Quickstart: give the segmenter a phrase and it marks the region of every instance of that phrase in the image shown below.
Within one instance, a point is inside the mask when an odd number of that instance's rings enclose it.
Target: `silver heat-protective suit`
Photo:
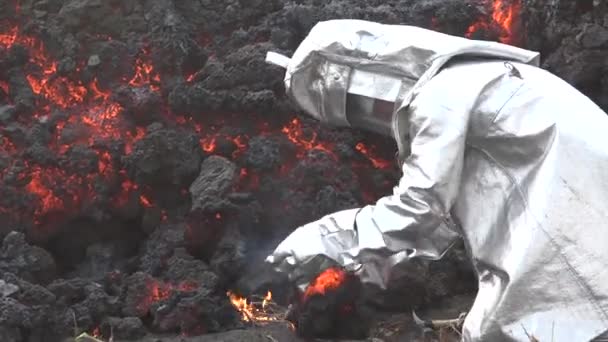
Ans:
[[[413,258],[437,260],[462,236],[478,276],[479,292],[463,326],[464,341],[529,341],[527,333],[542,341],[566,342],[591,340],[608,329],[608,117],[599,107],[564,81],[538,67],[538,53],[496,43],[470,40],[409,26],[386,25],[356,20],[333,20],[317,24],[290,59],[270,52],[267,61],[286,68],[285,87],[290,98],[310,115],[330,125],[362,128],[393,135],[398,144],[403,175],[393,193],[364,208],[340,211],[296,229],[266,260],[302,285],[332,261],[357,272],[363,281],[385,287],[393,270]]]

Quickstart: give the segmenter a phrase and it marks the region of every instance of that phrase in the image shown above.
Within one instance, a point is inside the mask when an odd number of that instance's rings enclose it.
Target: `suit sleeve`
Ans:
[[[357,233],[357,246],[344,254],[363,264],[387,258],[397,253],[401,253],[401,258],[415,257],[438,260],[460,235],[451,219],[450,212],[457,198],[459,190],[470,111],[464,103],[459,103],[457,98],[444,93],[446,86],[440,83],[442,79],[438,76],[438,80],[433,80],[414,100],[408,111],[409,119],[410,154],[405,160],[402,166],[402,176],[392,195],[381,198],[376,204],[363,207],[357,214],[355,221],[355,229]]]
[[[408,129],[411,153],[402,166],[403,174],[392,194],[382,198],[373,205],[332,214],[299,228],[279,245],[267,261],[277,265],[279,269],[305,281],[303,276],[317,273],[324,264],[321,260],[330,259],[338,264],[358,270],[364,281],[377,283],[383,286],[395,264],[411,258],[439,259],[459,237],[459,232],[454,229],[449,213],[458,196],[470,111],[464,103],[460,103],[457,95],[446,93],[451,86],[443,81],[439,74],[418,95],[407,110]]]

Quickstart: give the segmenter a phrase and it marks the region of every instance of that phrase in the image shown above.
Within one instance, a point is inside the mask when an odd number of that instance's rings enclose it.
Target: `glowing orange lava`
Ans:
[[[11,153],[15,151],[15,147],[13,143],[10,141],[8,137],[1,137],[0,140],[0,151],[8,152]]]
[[[25,188],[31,193],[39,196],[41,203],[41,207],[37,210],[36,214],[42,214],[50,212],[55,210],[59,210],[63,209],[64,205],[63,201],[59,198],[50,190],[45,182],[45,178],[41,169],[37,169],[30,174],[31,180]]]
[[[301,156],[306,152],[310,150],[320,150],[328,153],[329,155],[334,156],[332,149],[332,145],[318,141],[316,132],[312,132],[308,137],[302,129],[301,121],[297,118],[293,118],[287,125],[282,128],[282,133],[284,133],[291,142],[299,148],[298,155]]]
[[[133,77],[128,81],[128,84],[134,87],[143,87],[148,86],[150,90],[155,92],[160,90],[159,85],[161,81],[159,74],[155,72],[153,65],[149,62],[142,59],[143,58],[138,58],[135,63],[135,73]],[[148,51],[144,51],[144,55],[148,55]]]
[[[157,280],[150,280],[146,285],[146,292],[144,297],[143,297],[138,305],[138,309],[144,311],[148,311],[151,305],[158,302],[168,299],[173,293],[180,292],[191,292],[195,291],[198,287],[198,285],[192,282],[183,282],[176,285],[171,284],[162,282]]]
[[[22,32],[18,26],[6,26],[7,30],[0,33],[0,48],[9,48],[17,44],[26,49],[29,62],[23,68],[25,78],[34,95],[34,107],[31,113],[20,114],[19,119],[27,130],[42,122],[55,127],[50,127],[50,141],[45,147],[56,156],[59,161],[71,160],[68,155],[78,147],[86,147],[98,156],[92,171],[78,171],[58,164],[40,165],[24,156],[27,146],[16,138],[13,142],[7,136],[0,137],[0,153],[8,153],[16,161],[25,160],[25,167],[18,171],[23,190],[32,195],[33,203],[24,217],[32,217],[35,224],[61,224],[60,220],[78,214],[81,209],[97,205],[107,206],[106,199],[117,208],[132,203],[144,208],[156,206],[159,202],[135,183],[121,167],[122,157],[133,153],[135,143],[146,137],[146,129],[125,115],[127,111],[117,100],[110,90],[118,85],[110,80],[97,79],[94,74],[85,77],[86,61],[77,61],[75,69],[67,75],[59,71],[59,64],[52,54],[48,52],[42,39]],[[323,140],[312,127],[307,127],[297,118],[289,121],[283,127],[271,125],[263,120],[256,121],[256,127],[238,134],[227,134],[217,128],[226,125],[225,121],[204,127],[189,116],[183,116],[163,110],[164,117],[174,121],[167,123],[178,125],[195,132],[198,136],[201,150],[208,154],[218,153],[225,145],[232,148],[232,157],[235,161],[247,150],[250,137],[257,134],[283,134],[296,148],[296,158],[302,158],[311,150],[322,150],[337,161],[334,143]],[[154,66],[148,49],[142,49],[134,62],[132,74],[123,75],[115,80],[125,85],[160,93],[161,78]],[[240,180],[242,188],[253,190],[259,187],[262,176],[242,168]],[[386,163],[373,155],[373,147],[360,144],[356,149],[377,168],[384,168]],[[10,85],[4,78],[0,83],[0,91],[9,95],[8,103],[12,103],[14,94],[9,94]],[[279,176],[287,174],[294,164],[290,162],[280,167]],[[0,170],[0,179],[5,179],[10,170]],[[164,221],[168,219],[166,212],[160,207]],[[104,197],[97,194],[100,188],[104,189]],[[111,37],[99,36],[100,39],[111,40]],[[112,146],[125,146],[122,151]],[[52,213],[52,219],[46,216]]]
[[[100,338],[101,336],[101,332],[99,327],[97,327],[92,330],[91,335],[92,336],[96,338]]]
[[[222,134],[210,134],[203,137],[198,141],[200,145],[202,150],[207,153],[212,153],[216,152],[217,147],[219,138],[228,141],[232,141],[236,147],[236,150],[232,153],[232,157],[235,158],[245,151],[247,148],[248,137],[242,135],[238,135],[234,137]],[[198,132],[200,133],[200,127],[197,127]]]
[[[347,273],[343,270],[336,267],[329,268],[321,273],[309,284],[304,293],[304,300],[311,296],[319,294],[323,295],[329,290],[334,290],[338,288],[343,284],[346,279]]]
[[[6,47],[6,48],[10,48],[16,41],[17,39],[18,27],[15,26],[10,29],[7,33],[0,33],[0,45],[2,45]]]
[[[375,168],[380,169],[385,169],[389,168],[393,165],[393,161],[384,160],[374,156],[366,145],[361,142],[360,141],[355,147],[357,151],[358,151],[368,159],[372,163]]]
[[[9,92],[9,87],[8,83],[1,81],[0,82],[0,88],[4,93],[8,94]]]
[[[469,26],[465,35],[466,37],[471,38],[474,34],[476,32],[481,29],[489,29],[494,26],[497,26],[500,30],[499,41],[506,44],[514,44],[516,38],[513,31],[513,24],[514,20],[519,14],[521,7],[521,0],[493,0],[491,20],[487,18],[483,18]]]

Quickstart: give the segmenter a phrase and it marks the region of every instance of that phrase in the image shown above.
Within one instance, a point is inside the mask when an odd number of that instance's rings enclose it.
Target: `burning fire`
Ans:
[[[312,296],[317,294],[324,295],[328,291],[334,290],[339,288],[344,282],[346,280],[347,274],[343,269],[337,267],[333,267],[327,269],[321,273],[309,284],[304,293],[304,300]]]
[[[496,26],[500,30],[499,35],[499,41],[506,44],[515,44],[515,36],[513,30],[513,24],[514,20],[519,14],[521,7],[521,0],[493,0],[491,19],[486,18],[482,18],[477,22],[468,27],[466,34],[466,37],[471,38],[474,34],[476,32],[482,29],[488,30]]]
[[[263,297],[261,302],[253,302],[237,295],[229,291],[227,294],[234,308],[241,313],[241,319],[246,322],[262,322],[277,321],[278,319],[269,309],[269,307],[272,303],[272,294],[269,290],[264,298]]]

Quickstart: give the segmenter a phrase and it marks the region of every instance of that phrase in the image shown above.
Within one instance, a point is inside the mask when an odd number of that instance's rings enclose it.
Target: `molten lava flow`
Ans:
[[[499,28],[499,41],[506,44],[515,44],[515,37],[513,30],[513,26],[514,20],[519,14],[521,7],[521,0],[493,0],[492,7],[492,12],[491,19],[487,18],[482,18],[467,28],[466,37],[471,38],[478,30],[490,30],[494,27]]]
[[[15,26],[10,29],[7,33],[0,33],[0,45],[5,46],[3,47],[9,48],[15,43],[17,39],[18,27]]]
[[[138,58],[135,63],[135,74],[128,82],[129,85],[135,87],[149,87],[150,90],[156,92],[160,90],[159,84],[160,86],[161,80],[159,74],[155,72],[153,65],[149,62],[141,58]],[[149,52],[146,50],[143,51],[144,56],[148,56]]]
[[[333,267],[329,268],[321,273],[309,284],[304,293],[304,300],[314,295],[318,294],[323,295],[329,290],[334,290],[340,287],[345,282],[347,275],[346,271],[337,267]]]
[[[210,153],[214,152],[216,148],[216,137],[211,137],[209,138],[205,137],[200,140],[201,147],[205,152]]]
[[[122,157],[133,153],[134,143],[146,137],[146,129],[134,123],[110,90],[118,84],[141,88],[160,94],[161,78],[152,64],[149,49],[142,50],[136,58],[132,73],[117,78],[116,82],[102,83],[86,68],[86,61],[80,61],[71,73],[59,72],[59,63],[46,50],[42,40],[22,33],[18,26],[8,26],[8,30],[0,34],[0,48],[9,48],[17,44],[27,50],[28,62],[23,68],[25,78],[35,97],[33,112],[19,116],[20,124],[29,130],[42,123],[50,126],[51,140],[45,147],[53,153],[56,160],[74,162],[70,152],[86,150],[94,152],[97,156],[96,165],[93,171],[78,171],[55,164],[40,163],[24,156],[30,146],[18,139],[12,140],[5,136],[0,138],[0,152],[10,155],[12,165],[19,160],[24,160],[26,167],[18,170],[23,190],[33,196],[31,213],[34,223],[60,225],[61,221],[78,215],[81,209],[94,206],[107,207],[107,200],[111,205],[120,207],[132,203],[139,203],[140,207],[152,207],[158,202],[128,177],[128,173],[121,166]],[[201,150],[206,154],[223,153],[230,147],[232,159],[237,160],[247,150],[250,137],[261,134],[284,135],[296,148],[296,158],[304,158],[310,150],[323,151],[337,161],[334,143],[322,140],[315,131],[308,130],[298,118],[291,120],[283,127],[278,128],[261,120],[257,122],[257,127],[233,135],[225,133],[217,127],[226,125],[224,120],[215,126],[204,127],[190,118],[166,111],[165,118],[172,119],[174,124],[194,131],[198,136]],[[259,187],[261,176],[243,168],[241,172],[240,183],[241,189],[254,190]],[[360,144],[356,149],[377,168],[384,168],[388,163],[373,155],[373,147]],[[19,91],[9,94],[10,89],[6,79],[1,79],[0,84],[1,101],[10,103]],[[295,163],[288,163],[280,167],[278,176],[287,175]],[[4,180],[11,170],[0,170],[0,180]],[[115,149],[113,142],[119,142],[125,149]],[[163,219],[167,220],[165,208],[159,208],[163,213]],[[52,212],[54,218],[42,217]],[[104,189],[103,196],[98,195],[99,189]],[[99,37],[107,41],[112,37]],[[85,164],[83,170],[91,170]]]
[[[36,212],[37,216],[38,215],[44,214],[49,212],[63,209],[64,205],[63,201],[54,194],[45,183],[45,178],[41,170],[37,169],[30,174],[31,180],[27,185],[26,188],[30,193],[38,195],[41,202],[40,208]]]
[[[269,290],[261,302],[252,302],[229,291],[227,295],[235,309],[241,313],[242,320],[248,322],[266,322],[279,320],[274,316],[269,307],[272,303],[272,294]]]
[[[100,338],[101,336],[101,332],[99,327],[94,328],[91,332],[91,336],[95,337],[96,338]]]
[[[96,78],[89,84],[83,84],[71,77],[61,76],[57,73],[57,64],[46,51],[43,42],[31,36],[22,35],[17,27],[13,27],[8,32],[0,34],[0,47],[9,48],[17,43],[28,50],[29,62],[25,77],[32,91],[36,96],[36,107],[33,117],[43,122],[47,121],[54,109],[61,109],[70,116],[54,121],[55,131],[49,148],[59,155],[65,155],[74,145],[83,144],[94,150],[98,157],[98,174],[80,175],[71,170],[62,170],[27,162],[28,168],[19,177],[29,180],[24,189],[39,198],[39,203],[34,210],[35,222],[41,222],[40,216],[50,212],[78,210],[79,202],[95,199],[94,184],[100,177],[109,180],[117,174],[126,179],[126,173],[122,172],[114,166],[114,157],[95,142],[102,140],[111,141],[123,141],[125,148],[124,154],[130,154],[134,143],[144,137],[145,129],[141,127],[127,130],[125,120],[121,115],[123,110],[121,106],[112,100],[110,91],[100,87]],[[129,84],[140,86],[148,86],[156,91],[160,78],[153,71],[152,65],[139,58],[135,67],[135,73],[130,79]],[[62,142],[62,135],[67,125],[87,131],[68,144]],[[23,150],[23,146],[16,146],[3,136],[0,146],[3,151],[16,154]],[[0,85],[3,92],[8,93],[8,85],[3,79]],[[137,190],[137,186],[123,187],[123,191]],[[149,205],[151,201],[139,200],[143,206]],[[73,77],[77,76],[81,69],[77,67]],[[127,193],[116,197],[129,198]],[[22,158],[15,155],[16,160]],[[36,122],[32,120],[29,125]]]
[[[330,144],[317,141],[317,136],[316,132],[312,132],[308,138],[302,128],[300,120],[294,117],[287,125],[282,128],[282,131],[292,143],[298,147],[298,156],[300,157],[308,151],[313,150],[320,150],[326,152],[331,156],[335,156],[332,150],[333,146]]]
[[[227,141],[231,141],[236,148],[232,154],[232,158],[236,158],[244,152],[245,152],[248,146],[248,137],[244,135],[231,136],[223,134],[210,134],[201,138],[199,141],[201,148],[204,152],[210,154],[216,152],[218,145],[218,141],[222,140]],[[201,131],[200,127],[197,127],[197,133]]]
[[[364,144],[360,141],[355,147],[357,151],[358,151],[368,159],[372,163],[375,168],[380,169],[385,169],[390,168],[393,164],[393,162],[376,157],[372,154],[370,149]]]

